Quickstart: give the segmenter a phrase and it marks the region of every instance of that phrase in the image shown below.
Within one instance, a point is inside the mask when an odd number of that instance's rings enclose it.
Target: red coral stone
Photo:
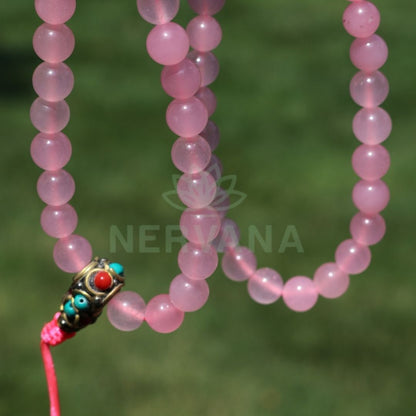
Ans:
[[[106,272],[102,271],[96,274],[94,278],[94,284],[98,289],[103,291],[106,290],[112,286],[113,282],[113,280],[110,274]]]

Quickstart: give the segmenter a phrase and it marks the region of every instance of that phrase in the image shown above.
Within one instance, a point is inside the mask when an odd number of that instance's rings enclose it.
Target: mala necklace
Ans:
[[[379,12],[372,3],[362,0],[351,0],[343,15],[343,24],[348,33],[355,37],[350,50],[351,62],[360,70],[350,82],[350,92],[354,101],[362,107],[353,119],[353,133],[361,143],[352,156],[353,169],[360,179],[352,191],[353,202],[359,211],[350,222],[351,239],[342,242],[336,249],[335,261],[324,264],[315,271],[313,279],[297,275],[284,283],[279,273],[269,268],[257,268],[257,261],[252,251],[239,245],[239,230],[235,222],[225,217],[229,201],[227,193],[216,185],[222,169],[220,160],[213,153],[219,142],[219,129],[209,118],[216,109],[216,97],[208,87],[218,76],[219,63],[211,51],[219,45],[222,37],[221,27],[213,15],[222,9],[226,0],[187,0],[198,16],[190,21],[186,30],[172,21],[179,9],[179,0],[137,0],[138,11],[144,20],[155,25],[148,35],[146,45],[151,59],[164,66],[160,79],[164,91],[174,99],[167,108],[166,119],[168,128],[179,137],[173,145],[171,154],[174,165],[183,173],[177,184],[178,196],[187,207],[180,217],[180,230],[188,242],[179,250],[178,263],[181,273],[172,280],[168,294],[157,295],[146,304],[139,294],[129,291],[119,292],[125,282],[123,265],[98,257],[92,258],[92,247],[84,237],[74,234],[77,224],[77,212],[68,203],[74,194],[75,186],[73,178],[64,168],[71,156],[71,143],[62,131],[69,121],[69,108],[65,100],[73,88],[74,78],[71,70],[64,62],[73,52],[75,42],[73,33],[65,24],[75,12],[76,0],[34,0],[37,13],[44,22],[35,32],[33,42],[35,52],[44,62],[37,67],[33,76],[33,86],[39,96],[32,105],[30,114],[33,125],[40,131],[31,144],[31,154],[35,163],[44,170],[37,183],[38,196],[47,204],[41,215],[42,229],[57,240],[52,254],[59,269],[76,275],[63,299],[59,310],[41,331],[41,348],[49,391],[51,416],[60,416],[57,382],[50,348],[74,336],[78,330],[94,322],[108,303],[107,314],[112,325],[123,331],[132,331],[146,321],[151,328],[160,333],[172,333],[182,324],[185,312],[197,311],[206,303],[209,293],[207,279],[218,267],[218,252],[223,252],[222,271],[233,281],[248,281],[248,293],[257,303],[270,304],[281,298],[290,309],[301,312],[311,309],[320,295],[327,298],[340,297],[349,287],[349,276],[363,272],[369,265],[371,257],[369,247],[380,241],[385,233],[385,222],[379,213],[387,206],[390,191],[381,179],[389,170],[390,158],[386,149],[380,145],[391,133],[391,120],[387,112],[378,106],[387,98],[389,88],[387,79],[378,69],[384,65],[388,54],[387,46],[382,38],[375,34],[380,22]]]

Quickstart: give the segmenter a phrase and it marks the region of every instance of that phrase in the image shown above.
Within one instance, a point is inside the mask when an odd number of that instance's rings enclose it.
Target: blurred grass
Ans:
[[[392,154],[392,168],[385,180],[391,186],[392,200],[384,214],[389,228],[385,240],[373,249],[373,261],[366,273],[353,277],[349,292],[337,301],[322,300],[307,314],[290,313],[281,301],[270,307],[258,306],[247,297],[245,287],[229,281],[218,271],[210,280],[211,296],[205,308],[195,314],[188,314],[180,331],[167,337],[153,333],[146,325],[137,332],[126,334],[114,331],[105,318],[54,352],[60,385],[63,415],[145,415],[334,416],[413,415],[416,403],[414,394],[415,354],[415,263],[414,120],[416,93],[414,77],[416,60],[412,52],[416,37],[413,21],[416,5],[409,1],[377,0],[383,18],[379,32],[388,42],[391,56],[383,71],[390,80],[391,94],[385,105],[394,120],[394,131],[386,146]],[[351,39],[344,32],[339,20],[346,2],[292,2],[288,0],[252,2],[245,0],[229,3],[218,17],[224,29],[224,41],[216,52],[221,63],[222,73],[213,87],[219,99],[214,119],[221,128],[222,140],[217,153],[224,162],[224,173],[237,175],[236,189],[249,195],[242,205],[229,212],[242,229],[242,244],[247,244],[248,226],[273,227],[273,255],[256,248],[259,264],[277,268],[286,279],[295,274],[311,275],[319,264],[331,260],[337,243],[348,236],[348,221],[355,211],[349,196],[355,180],[349,158],[357,144],[350,130],[351,119],[357,108],[348,96],[348,82],[354,72],[347,53]],[[73,157],[68,168],[78,183],[73,203],[80,215],[78,232],[92,241],[96,253],[115,258],[127,267],[129,289],[138,291],[146,300],[167,289],[169,280],[177,273],[176,254],[164,254],[163,233],[158,237],[162,254],[139,254],[136,231],[134,253],[109,254],[109,225],[124,229],[127,225],[158,224],[161,228],[178,222],[179,214],[160,197],[171,188],[171,175],[177,173],[170,161],[170,147],[174,138],[164,123],[164,109],[169,101],[159,87],[160,68],[146,56],[144,41],[150,26],[139,19],[134,1],[112,2],[82,1],[70,25],[78,39],[75,53],[68,62],[76,75],[76,87],[68,100],[72,117],[66,132],[73,142]],[[29,1],[3,1],[0,5],[0,126],[3,142],[0,167],[3,192],[1,208],[2,228],[0,235],[2,283],[0,294],[0,322],[3,336],[0,345],[0,415],[46,415],[47,395],[38,347],[39,327],[51,317],[68,285],[68,278],[55,268],[51,256],[54,241],[43,234],[38,223],[43,205],[36,196],[35,185],[40,170],[31,162],[28,149],[35,132],[28,119],[28,109],[35,95],[31,87],[31,73],[39,62],[31,48],[31,36],[39,22]],[[277,253],[286,225],[296,225],[305,251],[302,255],[293,249]],[[178,20],[184,24],[192,15],[185,4]]]

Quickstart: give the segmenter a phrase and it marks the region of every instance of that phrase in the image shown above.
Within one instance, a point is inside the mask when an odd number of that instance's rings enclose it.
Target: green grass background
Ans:
[[[320,299],[315,309],[303,315],[290,312],[281,301],[269,307],[257,305],[248,298],[245,285],[228,281],[219,270],[209,281],[212,294],[205,308],[194,314],[188,314],[181,329],[172,335],[155,334],[146,325],[131,334],[114,330],[105,318],[54,351],[64,415],[229,416],[382,416],[415,414],[415,260],[414,169],[416,112],[415,3],[409,0],[377,0],[383,19],[378,33],[388,41],[391,56],[383,71],[390,79],[391,93],[385,104],[394,121],[394,132],[386,143],[392,157],[392,168],[385,180],[391,188],[392,200],[384,214],[389,229],[384,240],[372,249],[373,261],[366,273],[352,277],[349,292],[337,301]],[[237,175],[236,189],[249,195],[243,203],[229,212],[242,228],[242,244],[247,244],[248,228],[272,226],[273,254],[256,248],[259,265],[276,268],[285,279],[297,274],[311,275],[322,262],[332,261],[336,245],[348,236],[348,223],[355,211],[350,195],[356,178],[350,167],[350,156],[358,143],[351,132],[351,119],[358,108],[348,95],[348,84],[355,71],[347,56],[351,39],[342,29],[341,16],[347,1],[230,0],[219,16],[225,38],[216,53],[221,63],[221,75],[212,87],[219,98],[214,118],[223,135],[217,153],[224,164],[224,174]],[[177,272],[176,253],[165,253],[162,232],[155,244],[162,248],[159,254],[138,253],[138,228],[141,224],[176,225],[180,214],[163,200],[160,194],[172,188],[171,176],[177,172],[170,160],[170,148],[175,138],[165,125],[164,112],[169,100],[159,86],[160,69],[145,53],[145,38],[151,26],[140,19],[133,1],[87,1],[79,1],[77,12],[70,24],[77,37],[76,51],[68,61],[76,76],[76,87],[68,99],[72,119],[65,131],[73,142],[73,157],[67,168],[76,179],[77,189],[73,202],[80,216],[78,231],[92,242],[95,253],[123,263],[127,271],[127,289],[138,291],[146,300],[166,289]],[[40,327],[53,316],[71,278],[56,268],[51,255],[54,241],[43,233],[38,222],[43,203],[37,197],[35,187],[40,170],[31,161],[28,148],[35,133],[27,115],[34,96],[30,77],[39,61],[32,50],[31,37],[39,22],[31,1],[3,0],[0,4],[0,128],[2,143],[0,154],[1,187],[0,284],[0,415],[48,415],[47,391],[38,347]],[[123,229],[131,223],[135,228],[134,253],[109,253],[109,232],[111,224]],[[290,249],[281,255],[277,252],[286,226],[296,225],[305,253]],[[185,24],[192,14],[185,1],[177,21]]]

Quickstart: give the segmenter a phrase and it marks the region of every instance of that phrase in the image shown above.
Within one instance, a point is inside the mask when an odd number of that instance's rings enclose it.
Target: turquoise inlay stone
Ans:
[[[75,316],[76,313],[72,305],[71,301],[67,301],[64,306],[64,311],[68,317],[72,317]]]
[[[124,273],[124,268],[121,264],[117,263],[111,263],[110,262],[109,267],[114,270],[117,274],[122,276]]]
[[[74,299],[74,303],[75,307],[79,310],[83,310],[88,309],[89,305],[89,303],[86,297],[80,294],[77,294]]]

